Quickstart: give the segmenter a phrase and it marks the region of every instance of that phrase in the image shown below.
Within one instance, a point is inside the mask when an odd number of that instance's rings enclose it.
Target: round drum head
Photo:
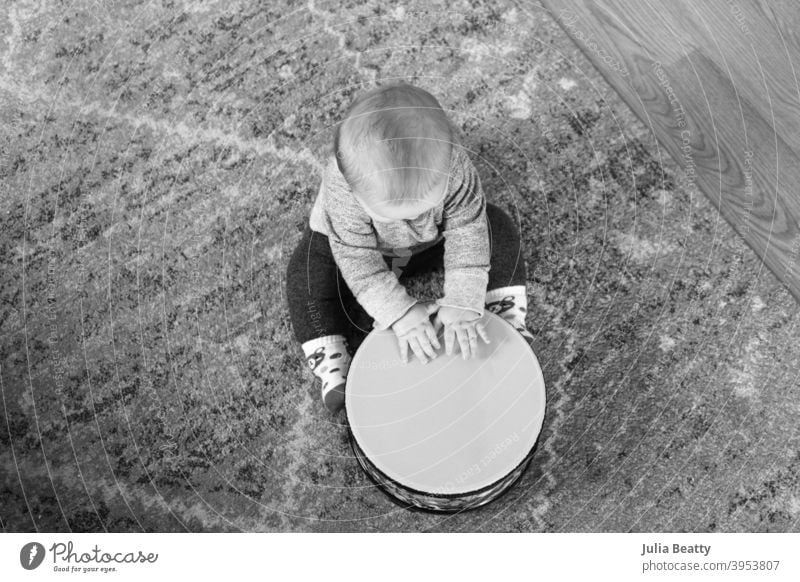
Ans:
[[[392,330],[372,331],[363,342],[351,363],[345,394],[346,415],[354,446],[365,469],[391,481],[393,486],[404,488],[406,494],[437,497],[468,496],[480,491],[495,490],[512,475],[519,476],[534,447],[544,419],[546,399],[543,376],[536,357],[523,337],[499,316],[487,311],[483,318],[491,343],[487,344],[479,338],[477,356],[464,361],[456,344],[453,355],[446,356],[443,345],[436,358],[423,365],[412,353],[407,364],[401,362],[397,338]]]

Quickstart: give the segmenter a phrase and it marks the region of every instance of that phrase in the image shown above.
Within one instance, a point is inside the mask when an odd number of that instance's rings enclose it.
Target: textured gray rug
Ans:
[[[246,3],[175,3],[169,10],[143,3],[33,9],[15,2],[2,18],[0,90],[1,337],[0,524],[5,531],[792,531],[800,529],[798,307],[701,194],[691,190],[653,140],[540,6],[505,2],[386,3],[277,2],[258,8]],[[549,404],[538,455],[518,486],[494,504],[474,512],[442,517],[403,511],[375,490],[356,464],[343,431],[323,409],[290,332],[282,275],[316,192],[333,125],[357,91],[401,77],[432,91],[462,127],[489,199],[509,209],[521,226],[529,275],[530,324],[547,383]],[[414,289],[423,294],[435,289],[422,281]]]

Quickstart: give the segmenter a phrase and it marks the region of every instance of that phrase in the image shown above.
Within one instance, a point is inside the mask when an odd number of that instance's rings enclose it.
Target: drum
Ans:
[[[396,502],[405,507],[438,512],[454,512],[477,508],[499,497],[521,477],[531,460],[545,415],[546,395],[542,372],[536,357],[526,341],[511,325],[487,310],[482,320],[492,343],[487,344],[479,338],[477,355],[464,361],[456,342],[453,355],[446,356],[443,344],[435,359],[423,364],[410,352],[408,364],[401,362],[397,338],[391,330],[373,330],[364,340],[351,362],[345,394],[345,411],[351,447],[360,465],[371,479]]]

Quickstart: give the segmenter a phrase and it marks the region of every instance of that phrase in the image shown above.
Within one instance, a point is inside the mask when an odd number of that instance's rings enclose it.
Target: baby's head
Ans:
[[[387,222],[412,219],[437,206],[444,196],[448,185],[450,155],[455,135],[453,127],[435,97],[423,89],[406,84],[377,87],[357,98],[349,108],[342,123],[337,127],[334,140],[334,149],[339,167],[365,211],[376,221]]]

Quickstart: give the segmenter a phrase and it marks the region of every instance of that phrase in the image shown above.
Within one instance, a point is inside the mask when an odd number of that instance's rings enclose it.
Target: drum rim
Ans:
[[[544,379],[543,371],[536,355],[532,348],[517,331],[515,336],[513,333],[510,337],[517,337],[524,344],[527,351],[532,357],[538,372],[538,378],[541,382],[542,390],[544,397],[544,405],[541,411],[541,420],[529,449],[522,457],[520,461],[502,475],[491,482],[478,488],[460,492],[448,493],[432,493],[412,487],[386,474],[367,453],[359,442],[350,422],[347,405],[349,401],[347,389],[345,392],[345,402],[344,411],[351,442],[355,443],[362,455],[381,476],[410,492],[427,496],[439,497],[444,499],[457,498],[482,492],[495,486],[514,472],[531,457],[537,446],[545,420],[547,405],[547,389]],[[484,315],[493,317],[507,325],[513,330],[513,326],[501,317],[487,310]],[[353,357],[353,364],[359,356],[360,349]]]
[[[374,470],[382,477],[401,488],[415,495],[445,499],[456,499],[468,496],[479,494],[495,487],[501,482],[509,477],[527,463],[531,461],[539,443],[540,430],[533,444],[522,460],[512,468],[503,476],[486,485],[479,488],[457,493],[436,493],[420,490],[405,484],[387,475],[379,468],[375,464],[359,444],[350,427],[349,421],[345,410],[345,418],[347,422],[351,443],[361,452],[360,457],[366,460]],[[501,493],[506,491],[517,480],[515,480],[506,487],[500,490]],[[387,491],[381,487],[380,483],[376,483],[382,490]],[[394,498],[393,494],[386,492]]]

